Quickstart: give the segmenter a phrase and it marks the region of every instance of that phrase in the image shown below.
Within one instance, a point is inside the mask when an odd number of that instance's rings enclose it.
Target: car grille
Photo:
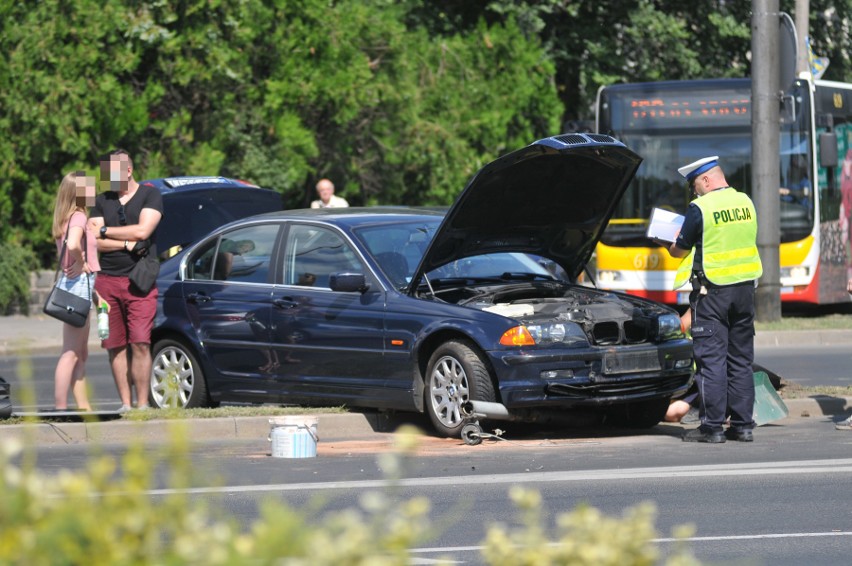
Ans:
[[[672,392],[686,386],[689,382],[691,375],[687,374],[663,378],[644,379],[598,378],[593,381],[579,381],[575,383],[551,383],[546,386],[546,393],[563,398],[582,400],[607,397],[619,397],[632,396],[650,393],[663,393]]]
[[[591,331],[593,344],[601,346],[617,345],[622,344],[639,344],[652,342],[647,325],[638,324],[632,320],[628,320],[621,323],[614,321],[599,322],[593,325]]]

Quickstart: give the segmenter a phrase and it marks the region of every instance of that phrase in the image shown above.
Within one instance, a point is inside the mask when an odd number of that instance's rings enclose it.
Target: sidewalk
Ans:
[[[42,314],[28,316],[19,315],[0,317],[0,356],[16,354],[44,354],[55,353],[58,357],[62,342],[62,322]],[[97,336],[97,328],[93,317],[90,326],[89,345],[91,349],[100,349],[100,341]]]
[[[81,423],[60,422],[29,425],[7,425],[2,427],[4,440],[15,438],[30,438],[41,444],[73,444],[92,441],[109,442],[124,442],[135,440],[154,442],[168,440],[170,427],[175,421],[143,421],[114,420],[105,422]],[[58,354],[61,346],[62,323],[44,315],[0,317],[0,356],[28,354]],[[319,430],[322,438],[332,440],[368,439],[393,431],[403,419],[385,413],[319,414]],[[230,417],[179,421],[186,424],[189,438],[195,440],[264,438],[270,429],[269,417]],[[852,344],[852,329],[843,330],[758,332],[754,344],[759,347],[776,347],[818,345]],[[852,409],[852,398],[818,396],[809,398],[785,400],[791,418],[815,418],[845,415]],[[100,347],[95,325],[90,326],[90,348],[96,352]]]

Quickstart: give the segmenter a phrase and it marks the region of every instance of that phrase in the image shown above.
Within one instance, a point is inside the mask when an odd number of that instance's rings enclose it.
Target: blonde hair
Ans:
[[[78,205],[77,198],[77,178],[85,178],[85,171],[77,171],[66,174],[60,184],[55,203],[53,219],[52,232],[54,239],[62,238],[64,233],[69,219],[74,212],[81,211],[88,216],[86,207]]]

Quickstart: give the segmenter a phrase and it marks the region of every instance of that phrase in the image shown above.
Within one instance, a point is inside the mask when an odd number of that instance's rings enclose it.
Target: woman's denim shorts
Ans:
[[[70,279],[63,275],[61,275],[57,283],[58,287],[80,297],[92,299],[92,293],[94,289],[96,273],[84,274],[76,278]]]

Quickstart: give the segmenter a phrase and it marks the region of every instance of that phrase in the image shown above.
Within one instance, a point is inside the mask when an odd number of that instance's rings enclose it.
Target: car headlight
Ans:
[[[552,323],[554,324],[531,325],[527,325],[528,330],[537,344],[563,341],[566,335],[565,325],[560,323]]]
[[[682,330],[680,317],[673,313],[660,315],[657,319],[657,338],[660,340],[668,340],[677,338],[681,338],[684,336]]]
[[[586,338],[580,328],[573,324],[554,322],[552,323],[532,324],[514,327],[503,334],[500,341],[502,345],[517,346],[547,345],[554,344],[570,344]]]

